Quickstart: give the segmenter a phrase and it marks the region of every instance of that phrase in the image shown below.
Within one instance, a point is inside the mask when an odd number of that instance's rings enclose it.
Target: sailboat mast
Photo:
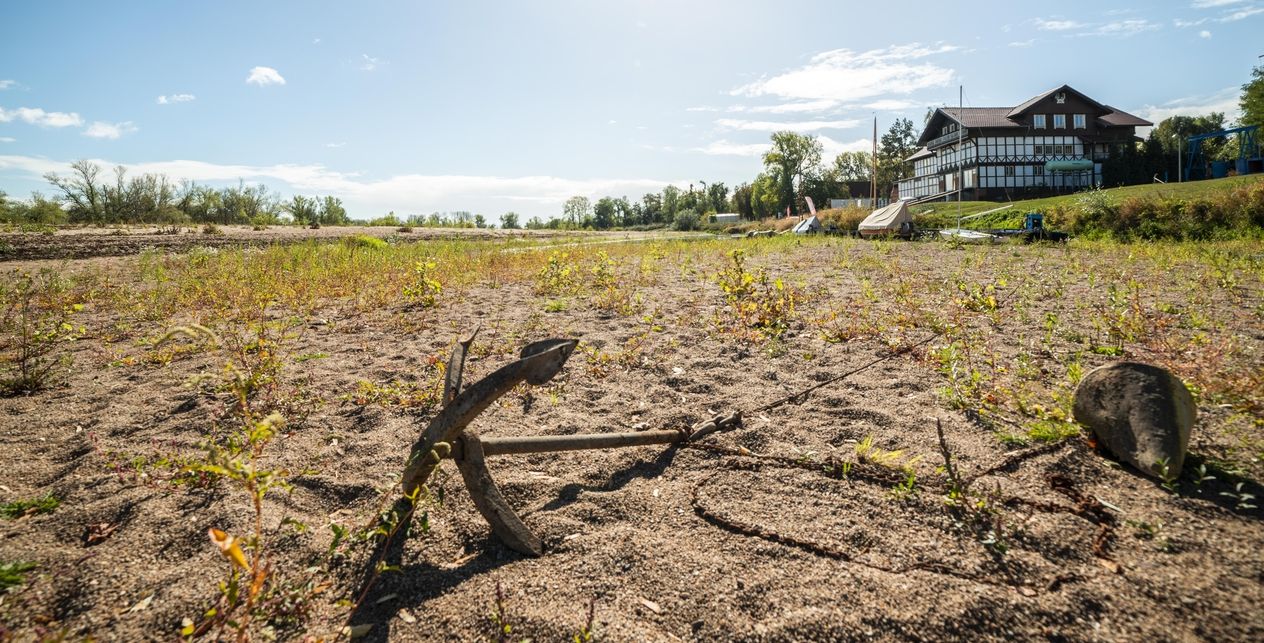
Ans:
[[[958,188],[957,226],[958,234],[961,229],[961,205],[964,188],[964,162],[965,158],[962,144],[964,119],[963,110],[963,85],[959,85],[958,135],[958,145],[957,149],[959,173]]]
[[[877,195],[876,191],[877,185],[877,120],[875,115],[873,121],[873,134],[871,159],[872,163],[871,180],[871,200],[870,207],[877,208]]]

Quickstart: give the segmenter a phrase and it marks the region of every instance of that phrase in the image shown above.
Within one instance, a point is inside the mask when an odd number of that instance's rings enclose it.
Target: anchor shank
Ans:
[[[519,437],[481,437],[483,454],[487,456],[562,451],[597,449],[676,443],[685,441],[686,437],[681,431],[669,430],[599,434]]]

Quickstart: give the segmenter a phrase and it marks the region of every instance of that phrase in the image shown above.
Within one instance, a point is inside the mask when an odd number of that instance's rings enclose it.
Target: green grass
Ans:
[[[0,591],[21,585],[25,580],[25,573],[35,569],[35,564],[27,562],[14,562],[12,563],[0,563]]]
[[[995,212],[962,222],[964,228],[981,229],[1021,227],[1024,215],[1033,211],[1046,212],[1055,206],[1073,204],[1082,192],[1035,199],[1022,200],[1008,203],[991,201],[965,201],[960,203],[960,214],[964,217],[994,210]],[[1261,175],[1252,175],[1179,183],[1138,185],[1107,189],[1103,191],[1112,203],[1117,204],[1130,197],[1151,198],[1170,198],[1189,199],[1209,196],[1264,179]],[[911,210],[920,226],[930,228],[955,226],[958,209],[957,202],[935,202],[913,206]]]
[[[0,514],[6,518],[13,519],[28,515],[33,515],[52,512],[60,505],[60,500],[50,493],[40,498],[15,501],[0,505]]]

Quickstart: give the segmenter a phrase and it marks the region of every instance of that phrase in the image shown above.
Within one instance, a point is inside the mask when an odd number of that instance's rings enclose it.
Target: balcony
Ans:
[[[933,139],[926,144],[927,150],[932,150],[946,146],[957,142],[959,138],[963,140],[970,138],[970,133],[968,128],[962,128],[960,132],[955,131]]]

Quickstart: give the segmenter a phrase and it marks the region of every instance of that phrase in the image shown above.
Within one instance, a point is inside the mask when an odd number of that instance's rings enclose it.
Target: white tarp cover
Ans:
[[[816,216],[812,216],[795,225],[792,231],[796,234],[804,234],[816,232],[821,232],[823,229]]]
[[[905,232],[902,227],[906,222],[911,229],[913,219],[906,201],[902,200],[874,211],[859,224],[858,229],[862,235],[870,235],[887,234]]]

